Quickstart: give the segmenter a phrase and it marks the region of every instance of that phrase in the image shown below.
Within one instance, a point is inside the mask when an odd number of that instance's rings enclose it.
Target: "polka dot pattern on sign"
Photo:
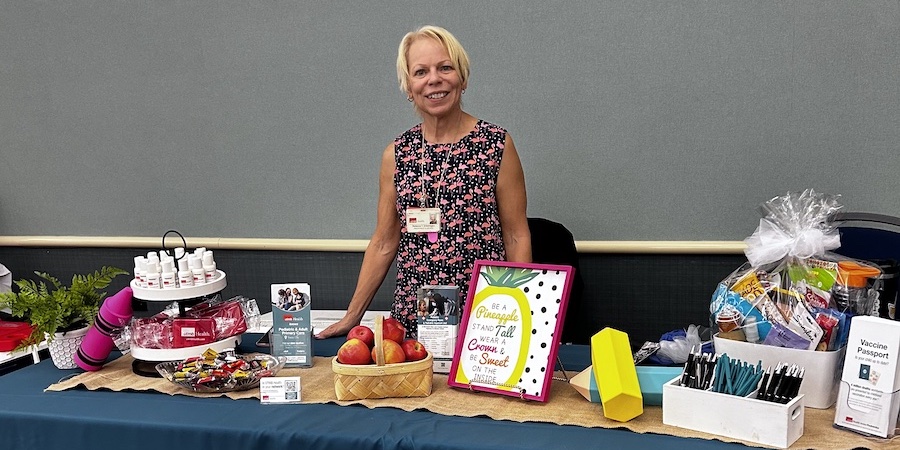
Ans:
[[[561,294],[565,281],[566,274],[562,272],[542,270],[540,277],[525,284],[522,288],[531,303],[533,320],[530,332],[531,337],[528,352],[530,356],[526,362],[524,373],[546,373],[548,365],[552,368],[555,362],[550,360],[550,353],[558,321],[558,309],[561,302]],[[540,396],[543,389],[544,378],[523,377],[518,385],[530,395]]]

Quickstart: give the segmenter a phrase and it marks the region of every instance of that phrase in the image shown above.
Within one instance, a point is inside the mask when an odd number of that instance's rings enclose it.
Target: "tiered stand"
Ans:
[[[166,304],[173,302],[178,302],[179,308],[179,316],[184,316],[186,309],[219,294],[227,285],[225,272],[217,270],[217,276],[210,282],[205,284],[180,288],[162,289],[151,289],[138,286],[135,280],[130,281],[135,303],[146,302],[160,302]],[[132,345],[131,352],[134,359],[132,366],[134,372],[140,375],[155,377],[159,376],[155,369],[156,364],[160,362],[181,360],[202,354],[208,348],[218,351],[236,347],[240,342],[240,334],[213,343],[196,346],[173,349],[158,349],[144,348]]]

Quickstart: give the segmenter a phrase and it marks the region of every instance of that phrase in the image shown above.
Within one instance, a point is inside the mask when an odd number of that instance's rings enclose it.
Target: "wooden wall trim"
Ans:
[[[746,246],[742,241],[576,241],[576,247],[580,253],[663,254],[742,254]],[[282,239],[191,237],[186,239],[189,248],[205,247],[209,249],[295,251],[349,252],[361,252],[365,250],[369,240],[335,239]],[[159,248],[163,242],[160,237],[90,236],[0,236],[0,246],[11,247],[57,247],[74,248],[83,247],[106,248]],[[170,248],[182,245],[181,239],[174,235],[169,235],[166,240],[166,246]]]

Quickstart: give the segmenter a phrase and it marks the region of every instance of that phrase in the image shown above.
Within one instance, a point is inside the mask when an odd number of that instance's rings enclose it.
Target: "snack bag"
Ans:
[[[829,217],[841,208],[835,196],[822,195],[810,190],[773,198],[761,206],[763,216],[756,231],[745,241],[747,262],[721,282],[713,294],[710,306],[710,322],[720,337],[782,347],[813,350],[833,350],[844,346],[852,316],[873,313],[881,269],[871,263],[849,259],[829,251],[840,247],[840,237],[837,229],[831,225]]]

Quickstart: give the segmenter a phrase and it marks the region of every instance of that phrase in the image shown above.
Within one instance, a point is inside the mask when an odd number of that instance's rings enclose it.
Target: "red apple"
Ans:
[[[400,363],[407,361],[403,350],[397,342],[385,339],[382,344],[385,360],[385,364]],[[371,357],[373,361],[376,361],[375,349],[373,348],[371,352]]]
[[[369,327],[362,325],[358,325],[351,329],[347,336],[348,340],[351,338],[357,338],[366,343],[369,348],[372,348],[374,344],[374,333]]]
[[[427,357],[427,351],[422,343],[414,339],[405,339],[401,345],[405,355],[406,361],[416,361],[421,360]]]
[[[370,364],[372,360],[368,345],[360,339],[355,338],[351,338],[341,345],[337,353],[338,362],[343,364],[356,365],[361,365]]]
[[[382,328],[383,336],[384,340],[388,340],[393,341],[398,344],[402,343],[406,336],[406,329],[397,319],[390,317],[383,319]]]

